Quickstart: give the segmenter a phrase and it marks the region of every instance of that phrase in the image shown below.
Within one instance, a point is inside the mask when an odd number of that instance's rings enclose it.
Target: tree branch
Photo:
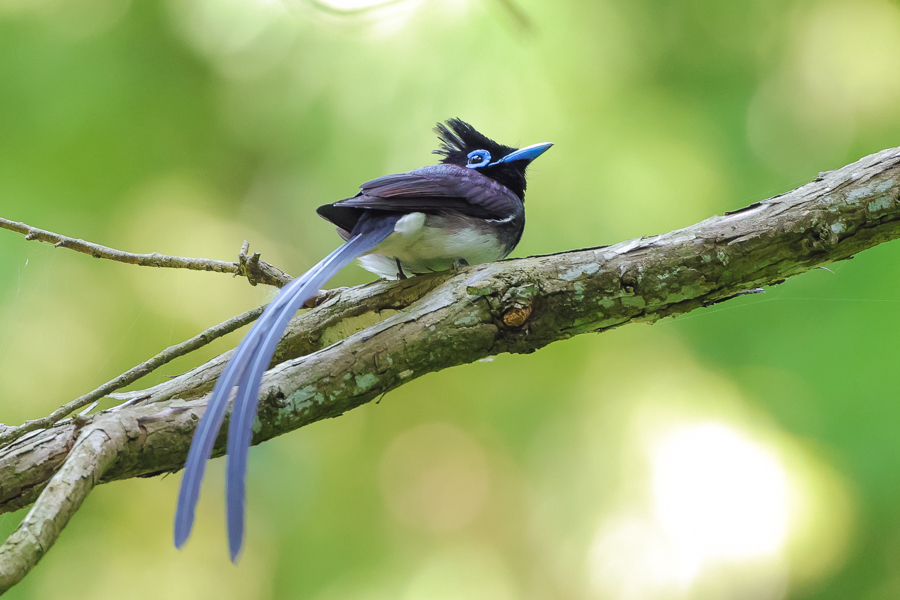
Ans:
[[[600,332],[634,322],[651,322],[714,304],[839,260],[900,236],[900,149],[895,148],[864,158],[793,191],[677,231],[608,246],[500,262],[397,282],[382,282],[344,290],[294,319],[263,381],[254,444],[314,422],[339,415],[427,373],[502,353],[529,353],[555,341],[588,332]],[[94,472],[101,482],[178,471],[183,465],[196,423],[205,407],[209,392],[228,357],[228,352],[179,377],[144,391],[116,395],[122,399],[140,396],[146,400],[93,415],[86,420],[85,430],[98,423],[117,423],[137,434],[115,448],[115,460]],[[49,429],[18,440],[0,450],[0,513],[26,506],[41,494],[37,507],[56,507],[40,493],[80,438],[74,423],[59,423]],[[0,555],[0,572],[7,573],[35,563],[7,543]],[[59,512],[43,511],[22,527],[33,529],[43,522],[63,523],[72,512],[62,506]],[[224,452],[224,428],[213,454]],[[40,541],[45,552],[52,536]],[[10,540],[21,540],[21,526]]]
[[[0,448],[29,432],[48,427],[58,422],[73,412],[102,398],[109,396],[111,392],[129,385],[178,357],[183,356],[200,348],[225,335],[242,327],[258,318],[267,305],[263,305],[232,318],[208,329],[186,341],[167,348],[150,359],[132,368],[92,391],[62,406],[46,417],[28,421],[17,427],[8,427],[0,432]]]
[[[99,420],[82,431],[63,466],[52,478],[37,502],[15,531],[0,547],[0,595],[19,582],[37,563],[56,540],[62,530],[109,466],[128,437],[137,437],[140,433],[136,421],[104,419]]]
[[[0,217],[0,228],[10,230],[25,235],[26,240],[36,240],[52,244],[58,248],[66,248],[95,257],[131,264],[164,268],[172,268],[229,273],[246,277],[253,286],[262,283],[280,288],[292,278],[284,272],[274,266],[259,260],[259,253],[248,256],[249,243],[245,241],[239,254],[239,261],[235,263],[201,258],[190,258],[170,256],[157,253],[145,254],[130,253],[78,239],[65,236]]]

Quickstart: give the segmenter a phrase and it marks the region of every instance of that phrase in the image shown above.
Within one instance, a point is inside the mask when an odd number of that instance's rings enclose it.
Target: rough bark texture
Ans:
[[[574,335],[682,314],[851,256],[880,243],[900,237],[900,149],[891,149],[865,158],[788,193],[665,235],[636,239],[611,246],[505,261],[397,282],[381,282],[341,291],[314,309],[295,318],[263,382],[255,444],[316,421],[338,415],[424,374],[505,352],[526,353]],[[185,374],[148,390],[116,395],[133,403],[89,417],[80,427],[68,422],[25,436],[0,450],[0,513],[32,503],[59,467],[66,464],[71,449],[100,423],[120,423],[129,433],[115,446],[113,460],[98,459],[94,478],[102,482],[179,470],[183,464],[197,420],[203,412],[209,391],[228,357],[229,352]],[[35,551],[18,531],[0,550],[0,582],[10,585],[25,575],[48,546]],[[42,495],[36,506],[51,520],[53,502]],[[223,453],[224,435],[219,438],[214,454]],[[53,522],[61,527],[74,509]],[[14,561],[8,557],[24,554],[32,558]]]
[[[135,420],[100,418],[82,431],[63,466],[50,480],[42,494],[41,499],[26,516],[15,531],[0,548],[0,593],[4,592],[20,580],[40,559],[52,545],[73,514],[78,510],[84,499],[123,447],[123,443],[130,437],[137,437],[140,433]]]

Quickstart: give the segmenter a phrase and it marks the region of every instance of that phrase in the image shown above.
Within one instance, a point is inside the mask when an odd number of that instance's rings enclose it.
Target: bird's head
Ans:
[[[435,131],[441,141],[441,148],[432,152],[444,156],[441,163],[452,164],[472,169],[504,185],[523,200],[526,187],[525,171],[530,163],[553,145],[552,143],[540,143],[518,149],[500,144],[490,139],[476,130],[472,126],[458,118],[453,118],[444,123],[437,124]]]

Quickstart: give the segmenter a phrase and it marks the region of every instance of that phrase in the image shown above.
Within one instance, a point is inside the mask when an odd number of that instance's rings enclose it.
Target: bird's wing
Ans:
[[[505,219],[520,209],[521,201],[506,187],[470,169],[453,165],[435,165],[400,174],[389,175],[364,183],[356,196],[334,203],[334,207],[342,207],[403,212],[434,211],[452,211],[475,217],[489,219]]]

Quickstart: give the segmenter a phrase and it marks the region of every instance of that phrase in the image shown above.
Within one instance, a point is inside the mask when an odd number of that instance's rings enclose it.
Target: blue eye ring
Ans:
[[[466,166],[468,168],[475,169],[490,165],[491,160],[491,154],[486,150],[474,150],[467,155],[468,160]]]

